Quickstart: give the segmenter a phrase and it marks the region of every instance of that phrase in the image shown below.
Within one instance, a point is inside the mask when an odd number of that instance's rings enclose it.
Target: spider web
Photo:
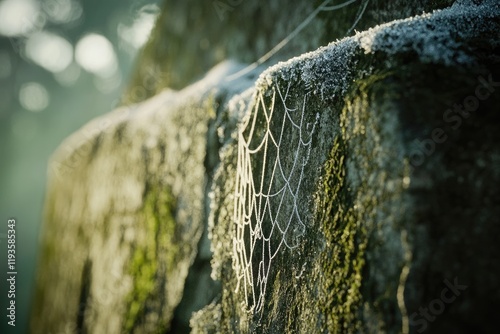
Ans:
[[[236,291],[243,287],[246,298],[245,305],[247,310],[259,312],[263,307],[267,284],[273,260],[283,247],[292,250],[300,245],[300,241],[306,229],[303,213],[299,212],[298,205],[301,201],[301,186],[309,159],[311,150],[312,138],[319,119],[319,114],[307,121],[306,105],[309,94],[305,95],[303,101],[296,103],[295,108],[287,107],[289,85],[285,94],[277,86],[271,90],[271,97],[266,97],[262,91],[257,92],[254,106],[250,114],[238,131],[238,153],[234,213],[235,235],[233,242],[233,265],[238,281]]]

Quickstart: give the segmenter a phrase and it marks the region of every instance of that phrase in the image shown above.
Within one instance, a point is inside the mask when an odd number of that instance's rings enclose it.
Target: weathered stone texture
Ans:
[[[244,79],[238,85],[227,88],[219,84],[237,65],[226,63],[213,70],[203,81],[180,92],[167,91],[141,104],[121,108],[91,123],[64,142],[53,158],[48,194],[36,303],[32,323],[33,332],[61,332],[67,329],[92,333],[155,332],[169,329],[176,308],[184,295],[184,284],[190,267],[198,252],[198,243],[206,225],[205,201],[211,163],[206,155],[209,144],[208,129],[216,116],[218,105],[224,101],[224,96],[245,88],[250,82]],[[213,298],[209,291],[207,299]]]

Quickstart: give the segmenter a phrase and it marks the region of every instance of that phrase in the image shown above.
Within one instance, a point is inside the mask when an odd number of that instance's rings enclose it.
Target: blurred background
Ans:
[[[160,0],[0,0],[0,210],[1,214],[0,235],[0,300],[1,316],[0,333],[27,333],[31,298],[36,267],[38,238],[41,224],[48,161],[51,155],[64,139],[90,120],[113,109],[117,104],[134,68],[134,60],[148,38],[161,6]],[[5,315],[7,304],[7,238],[7,222],[9,218],[16,218],[16,261],[18,274],[16,284],[16,329],[8,327]]]

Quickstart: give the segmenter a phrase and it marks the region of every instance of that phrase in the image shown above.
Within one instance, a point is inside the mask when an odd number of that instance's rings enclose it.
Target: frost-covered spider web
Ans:
[[[290,86],[283,93],[277,85],[272,91],[271,96],[265,96],[264,92],[258,92],[251,113],[238,132],[238,153],[234,211],[235,237],[233,241],[233,265],[238,281],[237,290],[242,288],[246,297],[245,304],[247,310],[260,311],[263,306],[267,283],[274,259],[283,247],[290,249],[298,247],[306,228],[304,213],[300,212],[299,205],[302,200],[300,194],[310,155],[313,135],[320,115],[307,113],[307,94],[292,107],[287,105],[288,101]]]

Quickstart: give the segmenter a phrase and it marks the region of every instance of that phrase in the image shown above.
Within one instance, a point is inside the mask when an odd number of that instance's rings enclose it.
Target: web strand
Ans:
[[[277,53],[285,46],[307,26],[320,12],[325,11],[333,11],[338,10],[360,0],[349,0],[345,2],[338,5],[329,6],[327,5],[333,1],[331,0],[326,0],[319,6],[303,21],[287,36],[269,51],[256,61],[248,66],[237,72],[231,75],[226,78],[227,81],[231,81],[243,76],[252,71],[267,61]],[[354,29],[362,15],[367,4],[368,0],[363,0],[367,2],[366,3],[361,13],[358,17],[354,25],[349,29],[348,33]]]
[[[288,108],[287,102],[290,85],[284,94],[277,85],[267,106],[262,92],[257,93],[255,106],[238,133],[238,153],[234,213],[235,237],[233,241],[233,267],[238,278],[237,290],[242,288],[246,298],[244,305],[247,310],[257,312],[261,310],[264,304],[268,279],[272,269],[272,262],[283,247],[292,250],[300,245],[300,240],[305,232],[306,225],[298,206],[301,187],[305,169],[308,163],[313,137],[319,118],[318,114],[313,122],[306,122],[306,109],[308,94],[305,95],[300,108]]]

